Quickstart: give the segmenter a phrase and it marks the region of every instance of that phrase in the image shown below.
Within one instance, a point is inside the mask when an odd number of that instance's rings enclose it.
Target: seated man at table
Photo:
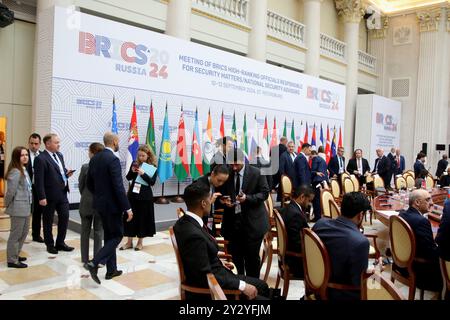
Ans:
[[[366,196],[359,192],[350,192],[343,196],[341,208],[341,215],[336,219],[321,219],[314,225],[312,229],[319,237],[323,242],[329,254],[331,265],[331,273],[330,282],[339,284],[350,285],[359,288],[361,284],[361,274],[367,270],[369,255],[369,242],[359,229],[362,223],[366,211],[370,209],[370,204]],[[330,300],[360,300],[360,290],[338,290],[329,288],[328,291],[328,296]]]
[[[303,185],[294,189],[293,198],[289,205],[282,210],[282,217],[285,224],[287,235],[287,250],[296,253],[302,253],[301,234],[303,228],[309,228],[305,211],[311,204],[314,197],[314,192],[309,186]],[[302,258],[289,255],[286,255],[285,260],[289,267],[290,271],[294,276],[303,278],[304,275],[303,268]]]
[[[218,246],[216,241],[209,233],[203,222],[202,218],[209,215],[211,207],[210,189],[202,183],[193,183],[185,188],[184,194],[184,198],[187,208],[186,214],[176,221],[174,228],[174,232],[177,240],[186,278],[186,284],[197,287],[208,288],[206,273],[213,273],[222,289],[240,290],[249,299],[255,299],[257,295],[268,297],[269,293],[267,284],[262,280],[242,275],[236,275],[227,268],[218,257]],[[193,294],[186,292],[186,299],[209,299],[210,295],[203,295]]]
[[[430,211],[433,204],[430,193],[423,189],[413,190],[409,197],[409,206],[408,210],[402,212],[398,215],[406,221],[414,232],[416,245],[416,258],[420,258],[429,261],[429,263],[416,263],[413,265],[416,275],[416,284],[418,288],[433,291],[441,291],[443,283],[440,269],[438,248],[433,238],[433,234],[430,221],[422,215]],[[404,274],[407,271],[401,270]]]
[[[442,187],[446,187],[450,186],[450,166],[449,166],[446,173],[442,174],[440,179],[439,184]]]
[[[438,246],[439,253],[441,258],[447,261],[450,261],[450,203],[448,200],[444,206],[440,224],[436,238],[436,242]]]

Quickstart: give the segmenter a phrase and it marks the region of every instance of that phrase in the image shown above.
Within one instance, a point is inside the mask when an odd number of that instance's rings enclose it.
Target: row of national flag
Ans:
[[[210,172],[210,163],[216,151],[214,146],[215,142],[213,135],[211,114],[209,110],[202,144],[201,129],[198,122],[198,110],[195,111],[195,120],[192,135],[190,162],[188,162],[188,158],[183,107],[182,106],[178,126],[178,135],[175,156],[175,160],[172,164],[172,151],[168,118],[167,102],[166,104],[161,143],[159,152],[157,174],[162,184],[175,174],[178,181],[183,181],[189,176],[195,179]],[[235,147],[243,150],[249,161],[257,157],[257,146],[261,148],[261,155],[268,161],[270,150],[279,144],[275,117],[270,142],[267,116],[265,118],[263,131],[259,130],[256,115],[253,119],[253,129],[248,133],[246,113],[244,117],[242,134],[238,145],[236,125],[236,117],[234,112],[231,134]],[[309,127],[306,121],[303,137],[297,143],[294,129],[294,120],[292,120],[289,138],[287,134],[287,122],[285,118],[283,133],[282,135],[295,142],[299,149],[303,143],[308,143],[315,147],[324,146],[327,162],[331,157],[335,156],[337,148],[342,146],[342,133],[340,127],[338,141],[336,143],[336,128],[331,128],[333,136],[330,140],[330,129],[327,124],[326,137],[321,123],[320,127],[319,141],[316,135],[316,124],[313,125],[311,139],[308,134]],[[136,109],[136,104],[134,100],[130,125],[126,168],[130,167],[132,162],[136,160],[139,143]],[[147,144],[155,155],[157,154],[155,140],[155,125],[153,103],[151,103],[145,144]],[[111,132],[118,134],[115,99],[113,97],[113,111],[111,125]],[[219,133],[221,138],[225,137],[224,115],[222,110]]]

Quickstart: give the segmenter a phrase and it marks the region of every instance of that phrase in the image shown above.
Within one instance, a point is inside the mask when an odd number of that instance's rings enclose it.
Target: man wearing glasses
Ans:
[[[439,257],[438,248],[433,238],[433,234],[431,225],[429,221],[423,214],[428,213],[433,204],[430,193],[423,189],[419,189],[413,191],[409,197],[409,206],[408,210],[402,212],[398,215],[406,221],[414,232],[416,244],[416,258],[420,258],[429,261],[429,263],[414,263],[413,267],[416,273],[416,283],[418,288],[431,291],[440,292],[443,285],[439,262]]]

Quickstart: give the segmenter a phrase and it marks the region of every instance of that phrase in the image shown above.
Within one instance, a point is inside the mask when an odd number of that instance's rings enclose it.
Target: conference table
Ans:
[[[372,207],[376,217],[385,225],[389,227],[389,220],[390,216],[394,215],[398,215],[401,210],[407,209],[408,205],[401,194],[397,193],[391,194],[385,194],[377,196],[373,200]],[[433,232],[437,232],[441,219],[442,212],[444,203],[447,196],[447,189],[439,189],[435,188],[429,191],[431,195],[434,204],[431,211],[427,215],[430,222],[432,226]]]

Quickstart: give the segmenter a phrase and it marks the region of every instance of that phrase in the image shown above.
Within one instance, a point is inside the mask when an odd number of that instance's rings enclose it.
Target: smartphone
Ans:
[[[135,160],[132,164],[132,168],[137,169],[139,169],[139,165]]]
[[[77,170],[75,169],[71,169],[73,170],[68,170],[69,175],[71,173],[73,173]]]

